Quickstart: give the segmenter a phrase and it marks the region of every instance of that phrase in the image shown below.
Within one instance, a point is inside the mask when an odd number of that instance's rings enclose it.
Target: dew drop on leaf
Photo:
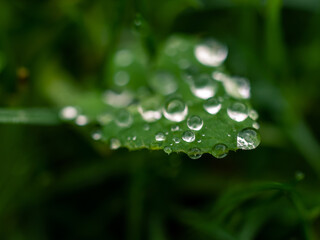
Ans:
[[[176,144],[180,143],[180,138],[176,137],[174,137],[173,140]]]
[[[164,148],[164,152],[168,154],[172,153],[172,149],[168,146],[167,146],[165,147]]]
[[[213,115],[218,113],[219,112],[221,108],[221,104],[217,98],[210,98],[208,99],[207,99],[203,105],[204,108],[208,113]]]
[[[213,79],[208,75],[200,75],[200,76],[193,78],[190,79],[191,90],[194,95],[199,98],[203,99],[207,99],[214,96],[216,91],[216,87],[214,84]]]
[[[240,102],[234,102],[228,107],[227,111],[228,115],[231,119],[235,121],[240,122],[244,121],[248,116],[248,111],[246,105]]]
[[[162,132],[158,132],[155,136],[155,140],[158,141],[165,141],[166,137],[164,133]]]
[[[190,148],[188,152],[188,156],[192,159],[198,159],[202,156],[201,151],[199,148]]]
[[[133,122],[133,119],[131,115],[127,110],[123,109],[122,109],[117,113],[115,121],[118,126],[121,127],[125,128],[130,127]]]
[[[190,117],[189,117],[187,121],[187,125],[189,129],[197,131],[201,130],[201,129],[203,126],[203,120],[198,116],[194,115]]]
[[[76,118],[78,114],[78,110],[75,107],[71,106],[67,106],[63,108],[62,108],[60,112],[60,114],[61,118],[67,120],[71,120]]]
[[[195,140],[195,136],[194,132],[187,130],[189,131],[186,131],[183,133],[182,138],[185,142],[193,142]]]
[[[212,149],[212,155],[217,158],[223,158],[227,156],[228,152],[229,151],[227,146],[224,144],[218,143],[220,144],[216,144]]]
[[[171,121],[178,122],[179,122],[183,121],[186,117],[188,113],[188,106],[180,99],[176,98],[168,101],[165,105],[163,109],[163,113],[166,118]]]
[[[208,39],[202,43],[197,45],[195,49],[195,55],[198,61],[202,64],[208,66],[215,67],[219,66],[224,62],[227,57],[228,53],[228,48],[224,45],[212,39]]]
[[[239,149],[248,150],[255,149],[260,143],[260,136],[258,132],[255,129],[251,128],[245,128],[238,133],[237,138],[237,146]]]
[[[79,115],[75,120],[75,123],[79,126],[83,126],[87,125],[89,121],[87,116],[83,115]]]
[[[110,141],[110,148],[114,150],[120,148],[121,144],[120,140],[116,138],[112,138]]]
[[[171,127],[171,131],[174,132],[181,130],[180,129],[178,125],[174,125]]]

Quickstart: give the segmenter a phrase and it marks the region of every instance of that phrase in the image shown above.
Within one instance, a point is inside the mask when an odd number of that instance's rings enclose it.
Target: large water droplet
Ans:
[[[187,130],[189,131],[186,131],[183,133],[182,138],[185,142],[193,142],[195,140],[195,136],[194,132]]]
[[[165,147],[164,148],[164,152],[168,154],[172,153],[172,149],[168,146],[167,146]]]
[[[123,109],[118,112],[115,120],[116,124],[120,127],[130,127],[133,122],[133,119],[131,115],[127,110]]]
[[[237,147],[244,150],[248,150],[255,149],[260,143],[260,136],[258,132],[255,129],[251,128],[247,128],[240,131],[237,136]]]
[[[120,140],[116,138],[112,138],[110,141],[110,148],[114,150],[119,148],[121,145],[121,144]]]
[[[202,64],[208,66],[216,67],[222,64],[225,60],[228,54],[228,48],[224,45],[212,39],[208,40],[207,40],[201,44],[197,45],[195,49],[195,55],[198,61]]]
[[[213,81],[209,75],[200,75],[199,77],[193,78],[190,79],[191,90],[194,95],[199,98],[203,99],[207,99],[214,96],[216,91],[216,87]]]
[[[208,113],[213,115],[216,114],[220,111],[221,107],[221,105],[220,101],[216,98],[210,98],[206,100],[203,106],[204,108]]]
[[[181,100],[176,98],[167,102],[164,107],[163,112],[164,116],[169,120],[176,122],[180,122],[184,120],[186,117],[188,113],[188,109],[187,105]]]
[[[60,115],[62,119],[71,120],[76,118],[78,114],[78,110],[75,107],[71,106],[67,106],[63,108],[62,108],[60,112]]]
[[[189,148],[188,155],[191,159],[199,159],[202,155],[201,150],[198,148],[191,148],[190,150]]]
[[[173,93],[177,90],[178,86],[175,80],[173,75],[167,72],[158,72],[153,76],[152,76],[150,80],[150,84],[154,91],[164,95],[168,95]]]
[[[189,128],[189,129],[193,130],[198,131],[202,128],[203,124],[203,120],[198,116],[194,115],[194,116],[189,117],[187,121],[187,125]]]
[[[155,136],[155,140],[158,141],[165,141],[166,137],[164,133],[162,132],[158,132]]]
[[[133,55],[131,51],[129,50],[123,49],[125,50],[121,50],[116,53],[114,61],[115,61],[116,65],[123,67],[126,67],[130,65],[133,61]]]
[[[244,121],[248,116],[248,113],[246,105],[240,102],[234,102],[228,107],[227,111],[228,115],[231,119],[235,121],[240,122]]]
[[[126,90],[118,93],[110,90],[107,90],[103,95],[103,101],[107,104],[111,105],[113,107],[125,107],[129,105],[133,100],[133,94],[129,91]]]
[[[212,155],[217,158],[223,158],[227,156],[229,150],[227,146],[224,144],[223,144],[219,143],[221,144],[217,144],[213,147],[212,151]]]

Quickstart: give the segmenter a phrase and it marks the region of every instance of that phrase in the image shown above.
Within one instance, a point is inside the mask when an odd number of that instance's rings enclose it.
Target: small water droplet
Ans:
[[[170,147],[166,146],[165,148],[164,146],[164,152],[168,154],[172,153],[172,149]]]
[[[164,133],[162,132],[158,132],[155,136],[155,140],[158,141],[165,141],[166,139],[166,137]]]
[[[125,71],[118,71],[114,76],[114,80],[115,84],[119,86],[123,86],[127,85],[130,80],[130,75]]]
[[[259,123],[255,122],[252,124],[252,127],[256,129],[260,129],[260,127]]]
[[[196,142],[200,143],[203,141],[199,140]]]
[[[125,128],[130,127],[133,122],[133,119],[131,115],[127,110],[123,109],[118,112],[115,120],[116,124],[120,127],[124,127]]]
[[[239,77],[236,76],[232,77],[220,72],[214,72],[213,74],[213,78],[217,80],[222,82],[225,89],[227,93],[231,96],[235,98],[242,99],[246,99],[250,98],[250,84],[247,78]]]
[[[201,150],[198,148],[191,148],[190,150],[189,148],[188,155],[191,159],[199,159],[202,155]]]
[[[152,76],[150,80],[150,84],[154,91],[164,95],[168,95],[173,93],[177,90],[178,86],[175,80],[173,75],[167,72],[164,72],[160,71],[162,72],[158,72],[153,76]]]
[[[209,75],[200,75],[200,76],[195,78],[191,78],[190,83],[190,88],[193,94],[197,97],[203,99],[207,99],[214,96],[216,92],[216,87],[213,81]]]
[[[92,136],[93,140],[97,140],[95,141],[101,140],[102,136],[102,134],[100,130],[96,130],[98,131],[93,132],[91,136]]]
[[[133,136],[132,139],[134,141],[138,138],[135,136]]]
[[[220,101],[216,98],[210,98],[206,100],[203,106],[204,108],[208,113],[213,115],[216,114],[220,111],[221,107],[221,105]]]
[[[170,121],[179,122],[183,121],[186,117],[188,113],[188,109],[187,105],[181,100],[176,98],[168,101],[165,105],[163,111],[164,116]]]
[[[260,143],[260,136],[258,132],[255,129],[251,128],[247,128],[240,131],[237,136],[237,147],[244,150],[248,150],[255,149]]]
[[[187,125],[189,129],[193,130],[198,131],[202,128],[203,124],[203,120],[198,116],[194,115],[190,117],[189,117],[187,121]]]
[[[256,121],[257,120],[259,116],[257,112],[258,111],[256,111],[252,109],[252,110],[249,111],[249,116],[252,120]]]
[[[102,97],[104,102],[110,106],[119,108],[128,106],[133,100],[133,96],[132,92],[126,90],[121,92],[116,92],[111,90],[107,90],[103,95]]]
[[[176,137],[174,137],[173,140],[176,144],[180,143],[180,138]]]
[[[229,150],[227,146],[224,144],[223,144],[219,143],[221,144],[217,144],[213,147],[212,151],[212,155],[217,158],[223,158],[227,156]]]
[[[116,138],[112,138],[110,141],[110,148],[114,150],[119,148],[121,145],[121,144],[120,140]]]
[[[63,108],[62,108],[60,112],[60,115],[62,119],[71,120],[76,118],[78,114],[78,110],[75,107],[71,106],[67,106]]]
[[[233,120],[238,122],[242,122],[243,121],[248,117],[247,108],[245,104],[238,102],[234,102],[228,107],[227,112],[229,117]]]
[[[138,111],[141,115],[144,120],[148,122],[154,122],[158,120],[162,117],[162,114],[160,109],[156,109],[144,108],[140,105],[138,107]]]
[[[221,65],[225,60],[227,58],[228,52],[228,48],[224,45],[212,39],[209,39],[196,46],[195,51],[195,55],[198,61],[202,64],[208,66],[216,67]]]
[[[202,134],[202,137],[205,137],[205,134]]]
[[[182,138],[185,142],[193,142],[195,140],[195,136],[194,132],[187,130],[189,131],[186,131],[183,133]]]
[[[80,115],[76,118],[75,123],[79,126],[83,126],[87,125],[89,121],[87,116],[84,115]]]
[[[172,133],[173,132],[181,130],[180,129],[178,125],[173,125],[171,128]]]

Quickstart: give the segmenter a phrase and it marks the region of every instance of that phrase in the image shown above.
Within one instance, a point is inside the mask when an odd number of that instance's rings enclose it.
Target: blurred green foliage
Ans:
[[[222,161],[205,154],[200,160],[191,160],[184,155],[145,151],[129,152],[123,149],[112,151],[104,144],[95,142],[80,129],[66,124],[49,126],[0,124],[0,239],[155,239],[320,239],[320,149],[319,145],[320,33],[320,3],[316,0],[265,0],[214,1],[210,0],[164,0],[160,1],[98,0],[11,1],[1,0],[0,5],[0,108],[22,109],[31,107],[56,109],[66,103],[59,100],[73,102],[73,96],[80,96],[85,103],[92,104],[89,92],[99,92],[114,85],[112,79],[114,69],[112,62],[114,52],[134,41],[140,44],[134,50],[145,57],[148,68],[152,69],[154,60],[159,54],[166,39],[176,33],[201,37],[212,36],[227,44],[230,53],[225,65],[233,74],[247,76],[252,84],[252,103],[260,114],[262,144],[254,151],[232,153]],[[137,69],[135,80],[143,82],[148,73]]]

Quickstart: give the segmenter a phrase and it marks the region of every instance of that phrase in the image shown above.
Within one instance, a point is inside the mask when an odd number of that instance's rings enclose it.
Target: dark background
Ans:
[[[109,66],[114,52],[133,35],[137,37],[151,62],[159,53],[161,44],[171,35],[177,33],[203,37],[212,36],[229,45],[229,56],[225,64],[232,74],[248,76],[252,86],[252,104],[259,111],[262,143],[256,150],[232,152],[225,159],[215,159],[208,154],[197,160],[191,160],[184,154],[173,154],[169,156],[162,152],[145,150],[133,152],[123,149],[111,151],[107,145],[95,142],[76,128],[67,124],[48,126],[0,124],[0,239],[20,240],[65,239],[151,239],[155,240],[174,239],[320,239],[320,150],[319,146],[320,34],[320,2],[316,0],[271,0],[267,1],[251,0],[233,1],[193,0],[163,0],[159,1],[137,0],[53,0],[49,1],[35,0],[0,0],[0,108],[54,107],[58,106],[41,83],[41,79],[55,77],[47,68],[58,63],[60,68],[72,78],[72,82],[84,89],[89,88],[105,89],[110,86]]]

